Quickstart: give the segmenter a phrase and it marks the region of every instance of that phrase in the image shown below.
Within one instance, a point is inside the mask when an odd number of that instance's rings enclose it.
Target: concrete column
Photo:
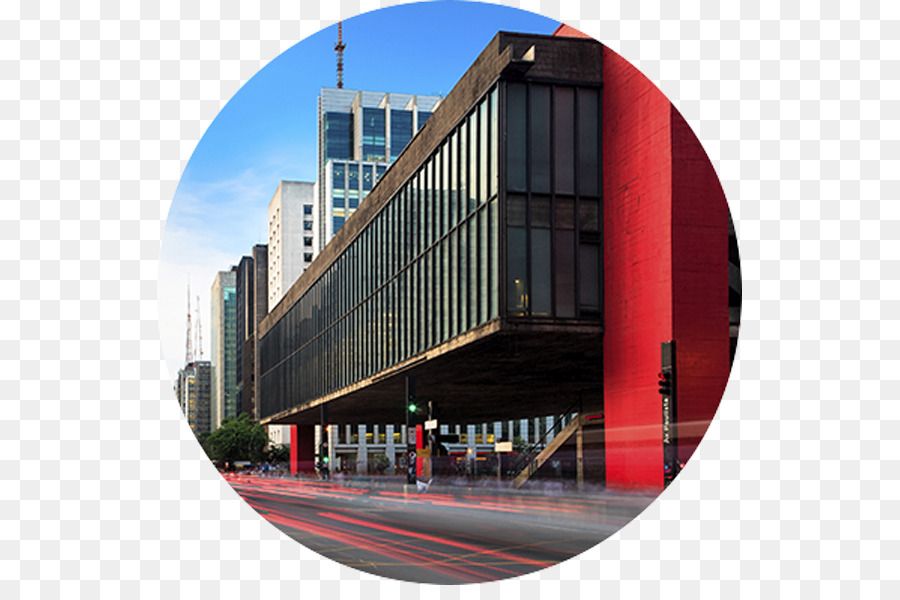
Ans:
[[[357,461],[357,472],[361,474],[366,474],[368,471],[368,448],[366,439],[367,429],[367,425],[359,425],[359,439]]]
[[[386,425],[386,446],[385,453],[389,460],[390,465],[388,471],[392,472],[395,466],[395,457],[396,453],[394,443],[395,425]]]

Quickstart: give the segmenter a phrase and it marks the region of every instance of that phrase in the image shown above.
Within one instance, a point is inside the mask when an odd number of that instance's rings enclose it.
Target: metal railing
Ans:
[[[531,475],[538,469],[535,462],[536,459],[552,439],[547,438],[552,432],[554,437],[558,436],[571,420],[577,419],[582,412],[582,401],[580,393],[578,397],[568,408],[555,418],[553,425],[533,444],[521,453],[509,471],[509,475],[513,478],[515,478],[528,469],[534,469],[528,473]],[[566,420],[569,416],[575,414],[574,419]]]

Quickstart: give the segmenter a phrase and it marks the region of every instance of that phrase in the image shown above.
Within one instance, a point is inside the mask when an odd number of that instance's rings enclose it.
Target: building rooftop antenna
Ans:
[[[338,40],[334,47],[334,48],[337,53],[337,88],[342,89],[343,87],[343,52],[346,46],[342,41],[342,21],[339,21],[339,31]]]
[[[187,291],[187,310],[186,333],[186,343],[185,366],[193,362],[192,335],[191,313],[190,296],[190,285],[188,282]]]
[[[196,308],[197,312],[196,324],[197,338],[197,352],[199,357],[198,360],[202,361],[203,359],[202,331],[201,322],[200,297],[198,294],[196,298],[197,300]]]

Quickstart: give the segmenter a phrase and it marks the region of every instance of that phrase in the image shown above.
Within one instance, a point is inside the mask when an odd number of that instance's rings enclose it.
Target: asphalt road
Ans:
[[[640,513],[656,496],[614,493],[599,489],[589,493],[571,494],[553,490],[540,493],[470,487],[433,486],[426,492],[405,492],[401,482],[375,480],[350,482],[264,478],[243,475],[227,477],[230,484],[260,514],[293,539],[324,556],[349,567],[388,578],[421,583],[458,584],[492,581],[523,575],[562,562],[603,541]]]

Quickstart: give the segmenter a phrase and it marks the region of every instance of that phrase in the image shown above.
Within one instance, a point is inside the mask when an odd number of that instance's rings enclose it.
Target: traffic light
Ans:
[[[408,408],[409,412],[414,413],[416,413],[417,409],[417,407],[415,403],[414,402],[410,402],[408,405]]]
[[[672,396],[672,372],[665,370],[658,373],[659,381],[659,394],[666,396]]]

